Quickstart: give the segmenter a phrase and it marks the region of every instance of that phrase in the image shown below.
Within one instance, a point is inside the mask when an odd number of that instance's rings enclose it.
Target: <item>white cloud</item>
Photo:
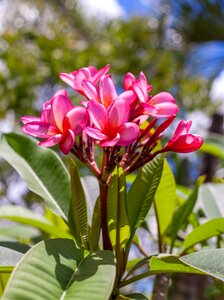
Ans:
[[[224,115],[224,71],[221,72],[221,73],[213,82],[210,94],[212,101],[220,103],[219,112],[223,113]]]
[[[117,0],[79,0],[79,2],[80,8],[87,17],[96,17],[100,21],[105,21],[110,20],[116,18],[124,17],[125,15],[125,11],[122,7],[118,2]]]

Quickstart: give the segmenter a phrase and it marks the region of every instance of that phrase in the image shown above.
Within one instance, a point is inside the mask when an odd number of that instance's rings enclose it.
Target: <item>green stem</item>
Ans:
[[[158,235],[158,249],[161,254],[163,251],[162,239],[160,227],[159,218],[157,208],[155,204],[154,202],[154,205],[155,213],[157,225]]]
[[[155,274],[153,274],[149,271],[146,272],[138,275],[137,275],[127,280],[122,281],[119,286],[119,287],[123,287],[130,284],[142,279],[146,277],[148,277],[153,275]]]

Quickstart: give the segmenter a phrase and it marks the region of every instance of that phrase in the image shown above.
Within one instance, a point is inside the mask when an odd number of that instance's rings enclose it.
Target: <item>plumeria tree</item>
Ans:
[[[3,135],[0,144],[0,154],[14,166],[26,180],[31,190],[41,196],[52,211],[61,217],[65,224],[67,230],[53,233],[56,239],[48,239],[37,244],[26,253],[13,272],[3,295],[3,299],[98,299],[148,299],[141,294],[126,294],[122,288],[136,281],[149,276],[156,275],[153,299],[166,299],[169,279],[166,274],[166,285],[160,283],[164,281],[164,273],[179,273],[208,274],[222,280],[224,279],[224,269],[218,265],[216,260],[212,265],[206,263],[216,255],[224,256],[222,249],[205,250],[185,255],[187,251],[200,241],[191,239],[178,254],[173,255],[177,233],[193,209],[196,199],[199,186],[203,180],[199,179],[194,189],[184,204],[176,212],[172,211],[165,225],[161,219],[160,200],[169,197],[169,183],[173,181],[172,173],[166,161],[165,155],[168,151],[183,153],[195,151],[201,147],[203,141],[200,136],[190,133],[191,121],[180,121],[168,142],[164,144],[163,139],[164,132],[173,122],[178,112],[178,107],[172,95],[166,91],[152,96],[152,88],[142,71],[137,79],[131,72],[124,76],[123,92],[118,93],[109,71],[110,65],[99,70],[92,66],[82,68],[69,74],[61,73],[59,77],[80,95],[80,105],[74,106],[66,90],[60,90],[49,100],[43,104],[41,116],[22,116],[24,133],[41,139],[38,146],[34,140],[19,134]],[[130,268],[128,264],[131,245],[136,242],[136,230],[142,226],[153,203],[155,208],[158,231],[158,254],[149,253]],[[88,169],[98,182],[99,196],[90,204],[87,200],[76,164],[79,160]],[[69,155],[70,175],[58,156],[48,148],[58,144],[63,155]],[[131,173],[137,174],[128,190],[126,180]],[[148,265],[148,269],[137,275],[132,274],[143,265]],[[90,205],[95,206],[89,217],[88,210]],[[168,244],[166,238],[172,240]]]

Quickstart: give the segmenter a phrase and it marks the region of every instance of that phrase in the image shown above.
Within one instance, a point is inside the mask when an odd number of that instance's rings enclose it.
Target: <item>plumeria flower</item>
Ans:
[[[86,96],[86,90],[84,86],[82,84],[83,80],[87,80],[94,84],[97,84],[103,75],[105,75],[109,70],[110,66],[109,64],[104,67],[98,71],[95,67],[91,66],[79,69],[79,70],[71,72],[72,73],[60,73],[59,75],[62,80],[77,91],[78,92],[83,95]]]
[[[189,131],[192,124],[192,121],[187,121],[181,120],[183,121],[180,121],[175,131],[173,136],[163,149],[163,152],[167,151],[171,151],[181,153],[185,153],[192,152],[198,150],[201,146],[203,142],[203,139],[199,136],[194,134],[190,134]]]
[[[51,147],[57,144],[59,144],[60,149],[64,154],[68,154],[75,142],[75,136],[81,134],[84,128],[87,124],[89,120],[88,113],[86,108],[80,107],[74,107],[65,90],[62,90],[56,93],[52,99],[43,104],[43,109],[40,117],[31,117],[25,116],[21,118],[24,125],[23,127],[23,131],[28,134],[38,138],[46,139],[38,144],[47,147]]]
[[[125,91],[119,95],[117,93],[116,88],[112,80],[111,75],[103,75],[101,79],[98,86],[87,80],[83,80],[83,86],[85,89],[85,93],[88,99],[90,100],[94,100],[100,103],[106,108],[110,106],[115,99],[120,99],[118,98],[126,99],[129,103],[130,104],[135,100],[136,96],[131,90],[129,91]]]
[[[151,85],[148,85],[147,80],[143,72],[141,72],[138,81],[132,73],[127,73],[124,80],[124,85],[125,89],[132,89],[136,94],[140,102],[139,106],[136,113],[138,115],[145,115],[154,116],[158,118],[167,117],[174,115],[178,112],[178,107],[176,104],[175,100],[171,94],[167,92],[163,92],[158,94],[154,96],[149,96],[149,92],[151,91],[152,87]]]
[[[91,122],[95,127],[86,127],[85,131],[88,135],[94,139],[99,141],[100,146],[105,147],[111,147],[115,145],[122,146],[127,146],[133,143],[137,139],[139,131],[138,125],[129,121],[130,111],[130,107],[128,103],[125,99],[117,99],[112,103],[108,109],[107,109],[101,104],[93,100],[88,102],[88,110]]]

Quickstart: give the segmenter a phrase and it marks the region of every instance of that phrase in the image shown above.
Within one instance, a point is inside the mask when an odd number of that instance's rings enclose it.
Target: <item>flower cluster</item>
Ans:
[[[95,174],[101,174],[94,159],[94,147],[96,143],[104,148],[106,165],[113,167],[117,162],[128,172],[132,172],[155,157],[158,153],[170,151],[184,153],[197,150],[202,144],[202,137],[189,133],[192,121],[180,121],[172,137],[167,144],[160,148],[156,147],[165,130],[173,121],[178,111],[178,107],[171,93],[163,92],[154,96],[150,95],[152,86],[148,84],[145,74],[141,72],[138,79],[131,73],[127,73],[124,78],[123,92],[118,94],[112,78],[108,71],[111,66],[107,65],[99,70],[91,66],[69,73],[61,73],[60,78],[86,99],[80,101],[80,106],[74,106],[65,90],[60,90],[48,101],[43,104],[42,112],[40,117],[34,117],[26,116],[22,117],[23,127],[25,133],[44,140],[39,143],[43,146],[49,147],[59,144],[60,150],[65,154],[71,152],[90,167]],[[162,119],[160,125],[156,126],[158,119]]]

